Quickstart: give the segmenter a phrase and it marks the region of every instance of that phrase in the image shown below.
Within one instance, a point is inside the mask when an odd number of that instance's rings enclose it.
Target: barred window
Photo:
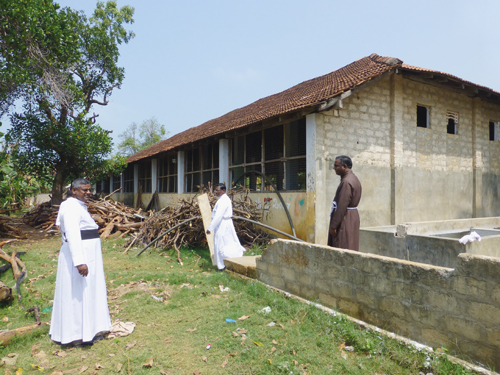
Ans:
[[[213,143],[202,145],[204,146],[194,148],[185,152],[186,167],[185,176],[185,184],[186,192],[195,192],[199,190],[201,186],[207,186],[210,184],[217,184],[219,181],[219,142],[213,142]]]
[[[114,174],[113,177],[113,184],[112,191],[116,191],[117,190],[121,187],[121,175],[115,176]],[[120,192],[123,192],[123,188],[122,191]]]
[[[158,191],[162,193],[173,193],[177,192],[177,154],[170,154],[159,160],[158,169]]]
[[[133,193],[134,191],[134,166],[130,163],[123,172],[123,192],[126,193]]]
[[[447,133],[450,134],[458,134],[458,126],[459,114],[455,112],[448,111],[447,114]]]
[[[104,180],[104,186],[102,190],[102,193],[109,194],[110,192],[110,178],[108,178]]]
[[[152,191],[152,165],[151,160],[147,160],[139,163],[139,185],[141,188],[143,193],[151,193]]]
[[[263,173],[272,184],[279,190],[293,191],[306,189],[306,123],[304,118],[292,122],[234,138],[231,141],[231,164],[230,169],[232,185],[241,184],[253,191],[267,191],[272,189],[271,184],[263,179],[260,174],[250,172],[255,171]],[[245,177],[240,177],[245,173]]]

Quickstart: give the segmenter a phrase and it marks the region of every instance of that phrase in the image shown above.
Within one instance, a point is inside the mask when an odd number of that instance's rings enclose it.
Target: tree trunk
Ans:
[[[54,205],[58,205],[62,202],[62,198],[64,186],[65,179],[64,172],[60,170],[57,170],[54,178],[52,190],[52,198],[51,203]]]

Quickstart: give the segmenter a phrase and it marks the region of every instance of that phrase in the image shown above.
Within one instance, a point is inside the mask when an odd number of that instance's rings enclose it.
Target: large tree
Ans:
[[[118,145],[118,150],[128,156],[132,155],[162,140],[169,133],[165,130],[165,126],[158,121],[155,117],[143,121],[139,126],[134,122],[121,134],[119,136],[122,141]]]
[[[22,96],[40,77],[44,77],[45,81],[50,81],[55,78],[53,72],[70,65],[78,59],[79,53],[78,49],[74,47],[78,39],[76,24],[79,18],[78,13],[68,8],[62,9],[50,0],[0,0],[0,118],[6,113],[14,101]]]
[[[53,203],[60,203],[64,186],[72,177],[88,175],[90,171],[99,170],[105,163],[105,159],[112,147],[111,136],[95,122],[98,115],[91,111],[94,105],[106,106],[113,90],[120,87],[124,78],[124,69],[117,65],[119,55],[118,44],[127,43],[134,35],[124,28],[124,24],[133,22],[133,8],[126,6],[119,9],[114,0],[106,3],[98,2],[93,16],[89,19],[82,13],[65,8],[56,14],[69,14],[71,19],[76,19],[72,27],[77,37],[73,45],[78,53],[76,58],[72,57],[60,64],[51,65],[54,55],[47,49],[46,65],[41,61],[42,66],[35,74],[33,82],[26,83],[21,91],[24,102],[24,112],[11,114],[12,129],[8,132],[10,141],[18,145],[16,156],[23,170],[36,174],[42,174],[51,171],[54,176],[52,192]]]

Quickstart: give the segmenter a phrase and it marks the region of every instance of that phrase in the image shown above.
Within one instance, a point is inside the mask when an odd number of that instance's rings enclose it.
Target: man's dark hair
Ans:
[[[226,191],[226,185],[224,183],[220,183],[216,185],[216,187],[220,187],[220,190],[222,190]]]
[[[84,178],[77,178],[71,183],[71,187],[70,190],[73,188],[78,188],[83,185],[90,185],[91,183],[91,182]]]
[[[353,165],[351,158],[345,155],[340,155],[335,158],[337,161],[337,159],[341,162],[339,163],[343,166],[347,166],[350,169],[352,169],[352,165]]]

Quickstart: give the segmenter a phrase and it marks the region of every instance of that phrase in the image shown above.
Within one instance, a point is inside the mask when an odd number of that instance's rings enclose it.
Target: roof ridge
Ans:
[[[403,64],[403,61],[400,59],[392,57],[386,57],[380,56],[376,53],[372,53],[368,58],[374,62],[377,63],[384,64],[388,66],[392,66],[399,65]]]

